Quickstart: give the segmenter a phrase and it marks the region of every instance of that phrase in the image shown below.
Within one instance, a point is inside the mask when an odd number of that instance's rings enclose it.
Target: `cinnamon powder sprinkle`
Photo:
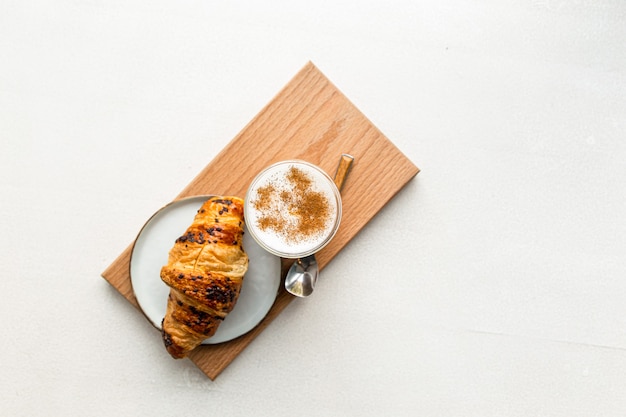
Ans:
[[[326,196],[321,192],[314,190],[312,186],[313,180],[303,171],[292,165],[285,177],[292,190],[278,190],[274,184],[270,183],[257,189],[257,199],[252,202],[255,209],[261,213],[257,220],[257,226],[264,231],[270,230],[280,235],[288,242],[295,242],[315,236],[323,231],[331,217],[332,212],[330,204]]]

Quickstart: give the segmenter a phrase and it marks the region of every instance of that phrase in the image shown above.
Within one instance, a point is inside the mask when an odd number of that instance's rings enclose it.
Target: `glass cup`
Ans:
[[[248,231],[258,244],[269,252],[280,257],[293,259],[305,257],[318,251],[328,244],[337,232],[341,220],[342,208],[340,192],[332,179],[320,168],[310,163],[299,160],[286,160],[274,164],[261,171],[252,181],[245,197],[244,214]]]

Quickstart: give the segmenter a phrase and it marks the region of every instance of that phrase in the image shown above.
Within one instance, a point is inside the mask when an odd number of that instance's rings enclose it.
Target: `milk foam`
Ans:
[[[248,229],[254,238],[263,246],[271,252],[278,253],[284,257],[301,257],[322,247],[335,232],[337,228],[341,213],[340,200],[337,189],[331,179],[317,168],[307,163],[299,161],[287,161],[273,165],[265,170],[253,181],[246,197],[245,216]],[[277,197],[282,192],[293,193],[294,185],[286,178],[293,166],[305,174],[307,178],[311,180],[311,191],[322,193],[328,202],[329,214],[328,219],[318,233],[295,240],[288,238],[283,234],[269,228],[262,229],[259,225],[259,220],[263,217],[268,215],[265,210],[257,210],[254,203],[260,200],[259,190],[271,186],[274,191],[270,206],[270,212],[280,212],[281,221],[287,222],[288,227],[294,227],[298,219],[289,213],[289,208]]]

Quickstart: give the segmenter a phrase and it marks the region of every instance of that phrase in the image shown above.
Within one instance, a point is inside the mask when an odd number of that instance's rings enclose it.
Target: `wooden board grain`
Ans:
[[[287,159],[302,159],[317,165],[333,176],[342,152],[354,156],[355,160],[342,190],[343,214],[341,225],[334,239],[316,256],[322,270],[341,250],[387,203],[406,183],[418,173],[419,169],[356,108],[312,63],[308,63],[260,112],[182,191],[175,199],[196,195],[223,194],[244,196],[247,188],[256,173],[272,163]],[[203,345],[192,352],[189,358],[210,378],[214,379],[272,322],[295,298],[284,290],[281,285],[276,301],[263,321],[248,333],[232,341],[214,345]],[[139,308],[132,290],[129,270],[132,242],[101,275],[135,307]],[[283,276],[289,265],[288,261],[283,261]]]

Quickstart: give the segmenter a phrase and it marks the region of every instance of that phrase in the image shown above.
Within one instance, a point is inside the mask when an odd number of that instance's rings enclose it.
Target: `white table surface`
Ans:
[[[626,410],[626,2],[614,0],[312,2],[114,1],[4,1],[0,1],[0,252],[1,290],[0,407],[6,416],[216,416],[624,416]],[[158,208],[172,199],[310,59],[423,171],[331,262],[312,297],[294,302],[213,383],[190,361],[171,360],[151,325],[99,275],[132,240],[145,220]]]

